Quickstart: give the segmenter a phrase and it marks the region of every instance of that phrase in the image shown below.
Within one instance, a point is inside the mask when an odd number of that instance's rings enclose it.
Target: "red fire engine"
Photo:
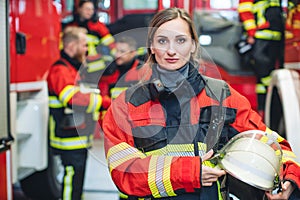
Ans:
[[[1,103],[0,108],[0,180],[0,199],[12,199],[12,185],[19,182],[26,195],[43,199],[59,199],[60,182],[59,178],[60,170],[59,160],[48,147],[47,127],[48,123],[48,101],[47,84],[45,80],[48,68],[59,56],[59,44],[61,25],[69,21],[78,0],[71,1],[63,0],[59,1],[47,0],[40,1],[22,0],[10,0],[0,2],[0,27],[6,27],[0,29],[0,52],[0,75],[1,79],[0,90]],[[202,46],[206,53],[203,57],[203,71],[209,75],[215,75],[227,81],[235,88],[249,99],[254,109],[256,109],[255,78],[250,69],[244,68],[241,64],[234,45],[238,40],[242,30],[235,11],[237,1],[229,0],[218,2],[221,0],[156,0],[139,1],[131,0],[102,0],[94,2],[98,9],[99,19],[107,24],[113,35],[119,34],[127,30],[146,26],[154,13],[161,9],[175,6],[184,8],[191,13],[196,24]],[[266,121],[269,126],[283,134],[291,143],[297,155],[300,155],[300,137],[296,135],[300,125],[300,101],[299,52],[300,38],[294,38],[286,43],[286,68],[274,72],[266,109]],[[145,37],[137,37],[139,44],[143,46]],[[141,21],[132,22],[132,19]]]

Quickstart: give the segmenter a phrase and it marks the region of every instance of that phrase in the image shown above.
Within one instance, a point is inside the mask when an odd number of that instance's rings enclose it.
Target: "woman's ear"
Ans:
[[[194,39],[192,42],[192,51],[191,52],[192,54],[196,52],[196,45]]]

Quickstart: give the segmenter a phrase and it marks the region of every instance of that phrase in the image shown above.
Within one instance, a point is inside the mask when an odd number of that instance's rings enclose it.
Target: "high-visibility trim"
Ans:
[[[257,17],[257,25],[260,26],[261,26],[266,23],[266,19],[264,15],[265,14],[265,10],[269,7],[269,2],[267,1],[259,1],[255,3],[253,7],[253,13],[256,13]]]
[[[55,134],[55,128],[56,124],[53,118],[53,116],[51,116],[49,117],[49,121],[50,141],[50,146],[51,146],[57,149],[66,150],[71,150],[87,148],[91,147],[92,145],[91,141],[93,140],[93,134],[92,134],[88,136],[80,136],[64,138],[56,137]]]
[[[145,47],[139,47],[137,50],[137,55],[145,55],[147,52],[147,48]]]
[[[89,56],[97,55],[97,52],[96,47],[99,43],[100,41],[98,37],[94,35],[90,34],[87,34],[88,51],[88,53]]]
[[[266,87],[262,84],[256,84],[256,86],[255,90],[257,94],[266,94],[267,91]]]
[[[89,73],[94,72],[101,70],[104,70],[106,66],[104,60],[100,59],[98,60],[89,61],[87,64],[88,68],[87,70]]]
[[[261,78],[261,82],[266,86],[269,86],[271,82],[272,77],[271,76],[268,76]]]
[[[113,41],[115,41],[113,36],[110,34],[109,34],[105,35],[105,36],[101,38],[100,43],[106,46],[108,46],[113,43],[115,42]]]
[[[299,166],[300,168],[300,162],[299,164],[296,160],[296,154],[295,156],[294,152],[285,150],[282,150],[283,155],[282,158],[282,162],[285,163],[289,161],[293,162]]]
[[[56,97],[58,96],[49,96],[48,100],[48,104],[50,108],[63,108],[64,106],[61,101]]]
[[[121,93],[127,89],[129,88],[127,87],[115,87],[110,90],[111,98],[114,99],[118,97]]]
[[[239,4],[237,9],[239,13],[246,12],[251,12],[252,11],[253,3],[251,2],[244,2]]]
[[[254,19],[248,19],[250,20],[245,20],[243,23],[244,28],[247,30],[255,29],[256,28],[256,24]]]
[[[267,126],[265,132],[269,134],[280,143],[281,142],[285,139],[276,132],[272,130],[268,127]]]
[[[78,92],[80,91],[80,88],[76,86],[71,85],[67,85],[60,93],[59,96],[59,100],[63,103],[64,107],[66,107],[71,98]]]
[[[99,110],[102,104],[102,96],[99,95],[94,93],[90,93],[90,102],[86,110],[87,113],[91,113]]]
[[[112,48],[110,52],[110,54],[114,56],[115,55],[116,55],[117,50],[115,49],[117,48]]]
[[[124,142],[114,146],[108,150],[107,157],[108,162],[110,170],[110,172],[117,167],[123,163],[127,161],[135,158],[139,158],[141,159],[146,158],[146,155],[141,152],[140,151]]]
[[[65,169],[66,173],[64,177],[64,184],[63,199],[66,200],[72,200],[72,196],[73,186],[72,188],[73,178],[74,174],[75,174],[73,166],[66,166]]]
[[[207,150],[207,145],[204,143],[198,142],[198,148],[199,156],[201,156],[201,157],[206,154]]]
[[[170,168],[172,160],[172,157],[158,156],[152,156],[150,160],[148,178],[148,183],[153,197],[158,198],[170,196],[176,196],[176,195],[172,187],[170,179]]]
[[[267,30],[258,30],[260,31],[256,31],[255,34],[255,38],[261,39],[270,40],[280,41],[282,36],[281,32],[277,31]]]
[[[165,158],[165,162],[163,176],[163,180],[164,186],[166,189],[166,193],[167,191],[168,196],[176,196],[176,195],[172,186],[171,179],[170,180],[171,169],[172,157],[168,157],[170,156],[166,157]]]
[[[152,151],[144,152],[147,156],[152,155],[160,155],[177,156],[195,156],[194,151],[194,145],[192,144],[169,144],[164,147],[160,149],[157,149]]]

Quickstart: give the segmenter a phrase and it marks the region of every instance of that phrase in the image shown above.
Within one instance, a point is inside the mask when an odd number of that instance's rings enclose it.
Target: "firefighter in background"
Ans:
[[[129,36],[124,36],[116,39],[116,50],[115,59],[106,69],[100,79],[99,84],[99,88],[102,95],[107,95],[114,99],[123,91],[129,87],[135,84],[140,80],[139,71],[143,64],[141,60],[138,58],[137,47],[137,43],[135,39]],[[99,122],[100,126],[101,126],[103,118],[105,114],[106,110],[103,110],[101,114]]]
[[[80,0],[78,5],[77,12],[74,16],[74,20],[65,26],[78,26],[86,28],[88,31],[88,49],[87,66],[88,64],[87,73],[98,73],[98,76],[105,69],[106,65],[112,61],[112,57],[115,53],[115,40],[104,23],[100,22],[95,11],[95,6],[92,0]]]
[[[99,82],[101,93],[105,95],[109,95],[114,100],[121,92],[125,90],[129,87],[135,84],[139,81],[138,71],[143,64],[141,60],[137,58],[137,43],[134,38],[128,36],[124,36],[117,39],[116,44],[116,52],[114,61],[108,66],[104,73]]]
[[[265,103],[267,88],[271,80],[270,73],[277,67],[275,66],[283,67],[284,57],[284,22],[283,11],[281,5],[281,0],[239,0],[238,10],[239,16],[247,35],[247,42],[253,46],[251,52],[247,55],[249,59],[250,65],[252,67],[257,78],[256,90],[258,102],[258,110],[261,115],[264,116]]]
[[[300,2],[297,0],[293,0],[288,2],[288,10],[286,24],[286,39],[298,39],[299,41],[300,35]]]
[[[294,154],[286,140],[276,133],[270,130],[262,121],[261,117],[253,110],[247,99],[222,80],[206,77],[199,73],[197,54],[199,47],[198,37],[193,23],[186,10],[175,8],[159,11],[150,22],[147,42],[148,52],[148,60],[145,65],[148,69],[144,71],[145,78],[141,83],[129,88],[118,96],[113,102],[105,115],[103,123],[105,151],[111,176],[118,189],[130,199],[161,199],[194,200],[214,200],[221,199],[221,191],[218,182],[226,173],[222,170],[215,168],[208,160],[212,155],[214,150],[220,149],[224,145],[234,136],[239,133],[248,130],[257,129],[262,130],[275,137],[281,145],[285,153],[282,175],[285,179],[282,183],[282,191],[278,194],[267,194],[269,198],[288,197],[294,190],[300,186],[300,168],[293,158]],[[215,123],[224,123],[222,127],[216,129]],[[205,142],[216,137],[216,142]],[[247,199],[254,199],[249,195]]]
[[[99,112],[101,108],[107,108],[110,104],[110,98],[106,97],[100,96],[95,89],[84,88],[84,86],[79,85],[81,78],[78,70],[83,67],[85,60],[87,48],[86,29],[78,27],[67,27],[64,31],[62,38],[63,46],[60,59],[56,61],[50,69],[47,79],[48,83],[50,115],[49,129],[50,133],[50,145],[53,150],[61,156],[62,163],[64,167],[64,176],[62,186],[62,200],[81,200],[87,157],[87,150],[92,146],[93,133],[96,122],[94,118],[94,114]]]

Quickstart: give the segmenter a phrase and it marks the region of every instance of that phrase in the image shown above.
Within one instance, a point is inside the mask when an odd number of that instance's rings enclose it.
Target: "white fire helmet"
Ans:
[[[282,151],[280,146],[276,140],[276,137],[271,134],[258,130],[250,130],[238,134],[231,139],[216,155],[217,157],[218,165],[228,173],[240,180],[248,184],[260,189],[265,190],[270,190],[274,189],[277,185],[279,180],[279,175],[281,164]]]

